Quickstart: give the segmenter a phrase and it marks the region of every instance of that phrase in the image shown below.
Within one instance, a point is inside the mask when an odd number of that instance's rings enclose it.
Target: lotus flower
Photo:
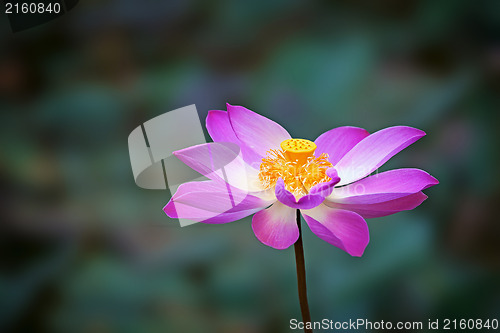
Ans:
[[[439,182],[425,171],[411,168],[393,170],[370,175],[394,155],[425,135],[420,129],[404,126],[389,127],[371,134],[361,128],[348,126],[335,128],[320,135],[314,142],[303,139],[295,139],[279,124],[243,107],[227,105],[227,111],[210,111],[206,120],[206,127],[214,142],[195,146],[174,152],[175,156],[187,165],[208,178],[208,181],[183,183],[164,208],[165,213],[172,218],[182,218],[205,223],[227,223],[255,214],[252,219],[252,228],[257,238],[264,244],[277,249],[286,249],[298,240],[300,233],[295,217],[298,209],[312,232],[320,238],[353,256],[361,256],[369,241],[369,231],[365,219],[384,216],[415,208],[428,197],[421,191]]]

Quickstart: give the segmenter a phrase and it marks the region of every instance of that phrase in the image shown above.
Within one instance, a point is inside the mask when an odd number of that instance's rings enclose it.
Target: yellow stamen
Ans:
[[[326,174],[326,170],[333,166],[328,160],[328,155],[324,153],[317,157],[313,156],[316,146],[313,142],[303,139],[289,139],[282,142],[280,150],[272,149],[267,152],[267,156],[263,158],[260,166],[259,179],[266,190],[268,188],[275,187],[277,179],[282,178],[284,181],[286,189],[293,193],[297,199],[308,193],[311,187],[317,184],[331,180]]]

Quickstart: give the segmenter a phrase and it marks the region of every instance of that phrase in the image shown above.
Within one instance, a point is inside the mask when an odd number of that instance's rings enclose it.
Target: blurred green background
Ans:
[[[307,1],[303,0],[249,1],[83,1],[61,18],[14,35],[4,14],[1,21],[0,88],[0,219],[0,332],[290,332],[289,319],[300,319],[293,248],[281,251],[266,247],[253,236],[249,218],[224,225],[197,224],[183,228],[161,211],[170,196],[169,192],[144,190],[135,185],[128,156],[127,135],[141,123],[165,112],[194,103],[203,122],[210,109],[225,109],[225,102],[245,106],[282,124],[293,136],[313,139],[330,128],[346,125],[361,126],[372,132],[391,125],[410,125],[424,130],[428,135],[393,158],[381,170],[403,167],[420,167],[438,178],[441,184],[425,191],[430,198],[415,210],[368,221],[372,239],[362,258],[353,258],[303,228],[310,306],[313,319],[391,321],[424,321],[440,318],[500,318],[500,219],[495,215],[500,201],[499,181],[500,1]]]

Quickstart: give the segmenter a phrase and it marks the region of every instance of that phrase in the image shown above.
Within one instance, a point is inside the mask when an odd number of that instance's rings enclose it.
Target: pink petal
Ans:
[[[171,200],[163,209],[166,214],[167,215],[172,218],[188,219],[197,222],[216,224],[232,222],[238,220],[262,210],[262,208],[257,208],[248,210],[234,211],[230,211],[221,213],[209,211],[201,209],[181,203],[175,203]]]
[[[257,186],[261,183],[256,182],[258,175],[258,171],[252,168],[243,161],[238,146],[232,143],[208,143],[191,147],[174,152],[174,155],[191,168],[210,179],[227,183],[235,187],[249,192],[262,190]]]
[[[209,111],[206,121],[206,126],[209,134],[214,142],[230,142],[235,144],[239,146],[242,151],[242,156],[245,161],[250,165],[258,164],[260,165],[262,157],[247,147],[237,138],[232,126],[230,122],[228,113],[224,111],[214,110]]]
[[[199,222],[210,223],[222,223],[231,222],[257,212],[272,203],[246,193],[223,182],[209,181],[201,182],[190,182],[180,185],[178,189],[169,202],[164,208],[165,213],[172,218],[176,218],[187,219]]]
[[[346,186],[334,189],[333,192],[327,199],[334,202],[349,204],[370,204],[383,202],[392,200],[412,194],[439,183],[436,179],[426,172],[418,169],[408,168],[406,169],[400,169],[392,170],[373,175],[355,182]]]
[[[180,203],[205,210],[220,213],[231,211],[236,211],[268,207],[273,201],[267,201],[224,183],[212,181],[204,181],[202,182],[190,182],[182,184],[171,199],[175,204]]]
[[[368,204],[348,204],[338,203],[326,200],[325,201],[325,205],[330,206],[328,207],[353,211],[365,218],[373,218],[385,216],[400,212],[401,211],[414,209],[422,203],[427,197],[426,195],[421,192],[411,194],[392,200],[378,203]]]
[[[323,153],[327,153],[329,156],[329,161],[334,165],[350,150],[360,141],[369,135],[369,132],[362,128],[347,126],[332,129],[322,134],[315,140],[316,147],[315,155],[318,156]]]
[[[216,110],[212,110],[208,112],[206,120],[206,127],[210,136],[214,142],[231,142],[237,144],[241,143],[236,136],[229,120],[228,112],[224,111]]]
[[[252,228],[257,238],[264,244],[277,249],[285,249],[287,248],[296,242],[299,236],[299,232],[296,220],[296,210],[289,207],[278,202],[276,202],[270,207],[255,214],[252,220]]]
[[[345,251],[353,256],[361,256],[363,253],[369,241],[369,234],[368,227],[365,220],[359,215],[350,211],[330,208],[324,205],[321,205],[317,207],[309,210],[300,210],[312,232],[320,238],[333,245]]]
[[[312,187],[308,194],[303,196],[298,201],[291,192],[286,189],[283,179],[279,178],[276,184],[275,191],[276,198],[282,203],[292,208],[299,209],[311,209],[321,204],[325,199],[325,197],[329,196],[332,192],[336,183],[340,180],[334,168],[327,169],[327,174],[331,179],[331,181],[318,184]]]
[[[237,137],[241,142],[260,156],[264,157],[269,149],[279,149],[282,141],[291,138],[289,134],[282,126],[267,118],[245,108],[240,106],[233,106],[227,103],[227,107],[230,121]]]
[[[335,166],[341,179],[339,186],[351,183],[368,175],[379,167],[397,153],[425,135],[425,132],[418,129],[404,126],[397,126],[384,129],[370,135],[361,141],[348,152],[341,159]]]

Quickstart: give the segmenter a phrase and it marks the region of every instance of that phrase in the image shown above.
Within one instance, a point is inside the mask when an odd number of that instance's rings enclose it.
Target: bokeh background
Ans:
[[[0,196],[0,332],[290,332],[289,319],[300,319],[293,248],[281,251],[266,247],[253,236],[249,218],[224,225],[194,225],[182,228],[160,210],[170,198],[170,192],[145,190],[134,185],[126,139],[132,130],[145,121],[170,110],[195,103],[203,123],[209,109],[225,109],[225,103],[243,105],[282,124],[293,136],[313,139],[326,130],[343,125],[361,126],[372,132],[391,125],[409,125],[425,130],[427,136],[395,156],[381,170],[413,166],[429,171],[441,184],[425,191],[430,198],[413,211],[368,221],[372,239],[362,258],[354,258],[317,238],[305,226],[304,239],[310,307],[313,319],[391,321],[423,321],[440,318],[500,318],[500,221],[496,214],[500,200],[499,153],[500,1],[418,1],[414,0],[340,1],[183,1],[88,1],[83,1],[65,15],[46,24],[13,34],[4,13],[0,22]]]

